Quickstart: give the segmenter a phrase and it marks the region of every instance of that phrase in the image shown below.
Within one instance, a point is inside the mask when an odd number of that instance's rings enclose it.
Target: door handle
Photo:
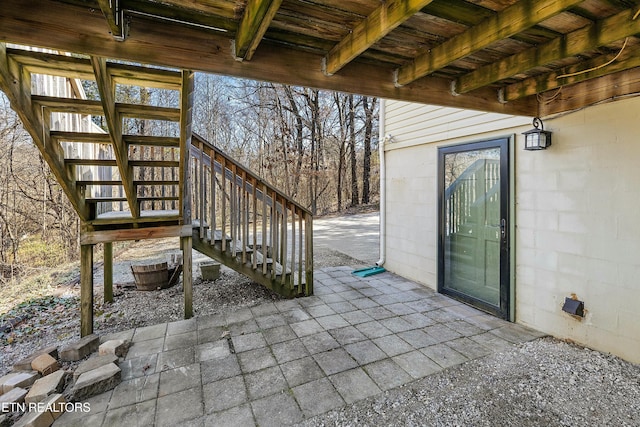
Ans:
[[[503,218],[502,220],[501,218],[500,225],[501,238],[506,244],[507,231],[506,227],[507,223],[506,224],[506,219]]]

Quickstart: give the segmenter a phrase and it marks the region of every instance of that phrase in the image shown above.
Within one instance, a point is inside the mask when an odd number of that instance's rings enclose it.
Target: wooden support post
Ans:
[[[81,292],[81,317],[80,321],[81,329],[81,337],[89,335],[93,333],[93,245],[81,245],[81,261],[80,270]]]
[[[113,302],[113,246],[112,242],[104,243],[104,302]]]
[[[192,259],[192,236],[181,237],[181,245],[183,256],[183,278],[184,300],[184,305],[185,319],[193,318],[193,292]]]

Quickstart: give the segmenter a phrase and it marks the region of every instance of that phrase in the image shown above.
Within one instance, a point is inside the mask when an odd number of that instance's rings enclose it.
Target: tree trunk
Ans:
[[[365,113],[364,141],[363,166],[363,175],[362,182],[363,180],[362,195],[362,204],[368,204],[370,201],[370,184],[371,162],[371,143],[373,128],[373,113],[378,98],[372,98],[370,106],[367,97],[363,97],[362,100],[364,113]]]
[[[350,157],[351,177],[351,206],[357,206],[359,201],[359,192],[357,178],[357,168],[356,147],[355,124],[355,118],[354,97],[353,95],[349,95],[349,136]]]

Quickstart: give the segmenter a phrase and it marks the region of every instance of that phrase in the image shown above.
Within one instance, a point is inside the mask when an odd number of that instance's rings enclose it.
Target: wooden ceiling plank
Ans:
[[[129,208],[133,217],[138,218],[140,214],[137,200],[137,196],[133,182],[133,171],[129,163],[127,147],[122,138],[122,120],[119,113],[116,111],[115,98],[115,85],[108,71],[106,59],[102,57],[92,56],[91,61],[100,95],[102,105],[116,160]]]
[[[82,220],[89,220],[89,215],[87,206],[76,184],[74,178],[64,164],[64,156],[59,144],[51,140],[47,122],[44,118],[45,112],[33,105],[31,98],[31,77],[28,71],[7,56],[5,43],[0,43],[0,89],[6,94],[13,108],[21,119],[23,126],[29,133],[72,205]]]
[[[568,67],[566,67],[559,71],[529,78],[505,87],[503,93],[505,101],[511,101],[536,94],[596,78],[602,77],[608,74],[615,73],[637,67],[640,67],[640,47],[635,47],[625,49],[617,60],[606,66],[601,66],[614,59],[617,53],[606,55]],[[565,77],[561,77],[566,74],[576,74]]]
[[[497,14],[485,20],[461,34],[450,39],[415,58],[411,63],[397,69],[395,75],[395,83],[399,86],[403,86],[446,66],[457,60],[482,49],[501,39],[510,37],[547,19],[583,1],[584,0],[521,0]]]
[[[380,40],[431,2],[433,0],[393,0],[382,4],[365,19],[355,26],[350,34],[349,34],[330,50],[323,60],[323,70],[326,75],[332,75]]]
[[[574,110],[602,102],[612,101],[619,97],[623,97],[630,94],[636,94],[640,93],[640,68],[632,68],[627,70],[615,73],[608,74],[596,79],[590,79],[568,86],[562,88],[562,91],[555,96],[552,102],[541,102],[538,116],[542,117]]]
[[[323,55],[263,42],[251,61],[238,62],[234,59],[228,37],[220,33],[182,25],[174,22],[160,22],[139,16],[132,17],[132,31],[124,44],[114,41],[109,35],[98,30],[103,18],[101,14],[86,8],[50,0],[3,0],[3,6],[0,10],[0,37],[10,38],[12,43],[55,48],[71,52],[80,52],[142,63],[156,64],[169,67],[190,69],[244,78],[294,85],[320,88],[407,101],[519,115],[536,115],[537,105],[535,98],[504,104],[498,102],[495,89],[482,89],[466,95],[452,96],[450,89],[450,79],[434,77],[417,81],[409,87],[399,88],[393,84],[393,66],[356,60],[344,67],[339,74],[329,77],[325,76],[319,66]],[[52,21],[49,11],[55,6],[57,20]],[[73,31],[69,31],[68,22],[75,22]],[[29,17],[28,23],[23,19]]]
[[[100,8],[107,22],[109,28],[114,39],[118,41],[124,41],[126,37],[126,25],[124,21],[124,17],[123,8],[121,7],[120,0],[97,0]]]
[[[241,60],[250,60],[263,37],[281,4],[283,0],[249,0],[245,8],[244,13],[236,34],[235,43],[235,58]]]
[[[635,10],[627,10],[609,17],[550,41],[544,45],[530,48],[522,52],[479,68],[475,71],[462,76],[457,80],[455,90],[459,93],[466,93],[496,81],[502,80],[536,67],[547,64],[559,59],[577,55],[583,52],[589,51],[632,35],[640,33],[640,19],[632,20]]]

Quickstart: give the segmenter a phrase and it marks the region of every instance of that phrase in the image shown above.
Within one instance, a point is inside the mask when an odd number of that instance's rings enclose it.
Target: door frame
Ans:
[[[438,186],[438,266],[437,270],[438,278],[438,292],[449,296],[503,319],[513,321],[512,302],[511,254],[512,224],[511,194],[512,188],[511,163],[512,163],[511,149],[512,137],[496,137],[479,141],[438,147],[438,174],[437,178]],[[463,293],[446,287],[444,282],[445,278],[444,270],[445,257],[444,248],[445,244],[444,227],[445,210],[444,199],[445,191],[444,184],[444,161],[447,154],[486,149],[490,148],[500,148],[500,217],[505,220],[504,229],[505,237],[501,239],[500,250],[500,307],[496,306]]]

